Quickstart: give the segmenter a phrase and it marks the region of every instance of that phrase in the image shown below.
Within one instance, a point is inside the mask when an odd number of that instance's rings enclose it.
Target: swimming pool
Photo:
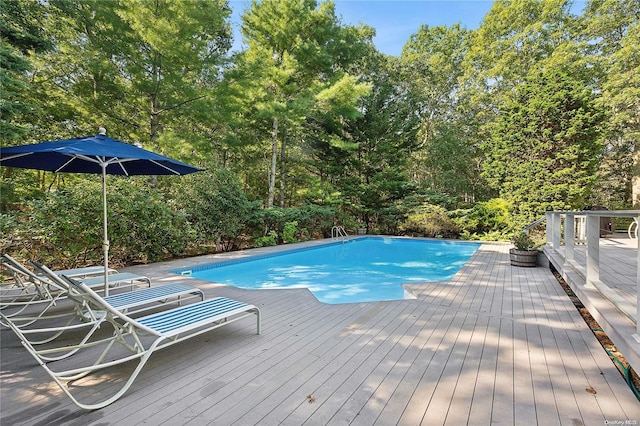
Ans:
[[[404,290],[402,283],[448,281],[473,254],[481,244],[473,242],[465,242],[382,237],[363,237],[340,242],[277,253],[204,265],[193,268],[171,271],[178,274],[188,275],[202,280],[251,289],[308,288],[319,301],[330,304],[404,299],[413,297]]]

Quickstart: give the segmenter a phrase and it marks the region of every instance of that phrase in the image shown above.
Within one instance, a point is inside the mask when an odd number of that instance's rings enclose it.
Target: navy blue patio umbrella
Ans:
[[[108,294],[107,278],[109,245],[108,236],[106,188],[106,174],[127,176],[138,175],[183,175],[204,170],[106,136],[106,131],[101,127],[98,135],[39,143],[19,146],[0,148],[0,165],[4,166],[56,172],[102,174],[103,198],[103,224],[104,236],[103,245],[105,276],[105,294]]]

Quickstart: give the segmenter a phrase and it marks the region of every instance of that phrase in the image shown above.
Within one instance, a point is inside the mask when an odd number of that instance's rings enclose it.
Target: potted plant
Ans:
[[[537,266],[537,260],[538,250],[534,249],[535,243],[526,232],[520,232],[515,235],[513,239],[513,243],[515,247],[510,249],[510,257],[511,265],[526,267],[533,267]]]

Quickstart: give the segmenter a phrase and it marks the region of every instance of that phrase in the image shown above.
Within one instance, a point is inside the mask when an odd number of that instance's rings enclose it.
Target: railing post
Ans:
[[[554,251],[556,247],[553,247],[553,238],[552,240],[554,214],[550,211],[545,212],[546,220],[546,227],[545,225],[546,237],[547,245],[549,245]]]
[[[586,242],[586,216],[582,215],[578,217],[577,229],[578,229],[577,237],[577,241],[578,241],[583,244]]]
[[[553,250],[557,252],[560,247],[561,223],[561,212],[552,212],[551,215],[552,220],[551,221],[551,238]],[[546,236],[549,238],[549,235]]]
[[[554,247],[557,252],[560,248],[561,244],[560,245],[562,230],[562,216],[560,212],[555,212],[554,216],[553,243]]]
[[[637,268],[636,281],[636,288],[637,292],[636,301],[636,335],[633,337],[640,342],[640,237],[636,239],[637,245],[636,270]],[[640,214],[637,219],[640,227]]]
[[[597,214],[586,214],[586,280],[585,287],[590,288],[595,288],[594,284],[600,280],[599,271],[600,271],[599,258],[600,219]]]
[[[574,258],[575,236],[575,217],[574,213],[566,213],[564,230],[565,230],[564,236],[565,244],[565,265],[573,262]]]

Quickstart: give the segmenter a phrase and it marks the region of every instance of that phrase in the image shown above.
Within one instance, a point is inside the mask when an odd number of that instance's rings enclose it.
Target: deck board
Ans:
[[[26,353],[9,330],[0,330],[0,362],[2,379],[0,423],[16,425],[81,425],[97,424],[160,425],[248,424],[270,425],[393,425],[573,424],[602,425],[606,421],[640,420],[640,405],[549,270],[542,268],[517,268],[509,265],[507,244],[485,244],[449,283],[410,284],[405,287],[417,297],[413,300],[331,305],[321,304],[306,290],[243,290],[168,274],[178,262],[135,267],[129,271],[149,275],[155,285],[177,281],[202,287],[207,297],[223,296],[254,304],[263,311],[263,333],[255,335],[255,319],[244,319],[153,355],[130,390],[117,403],[89,413],[75,407]],[[124,377],[120,368],[109,373],[108,392]],[[631,268],[626,263],[614,275],[615,280],[625,280]],[[180,260],[195,264],[203,259]]]

